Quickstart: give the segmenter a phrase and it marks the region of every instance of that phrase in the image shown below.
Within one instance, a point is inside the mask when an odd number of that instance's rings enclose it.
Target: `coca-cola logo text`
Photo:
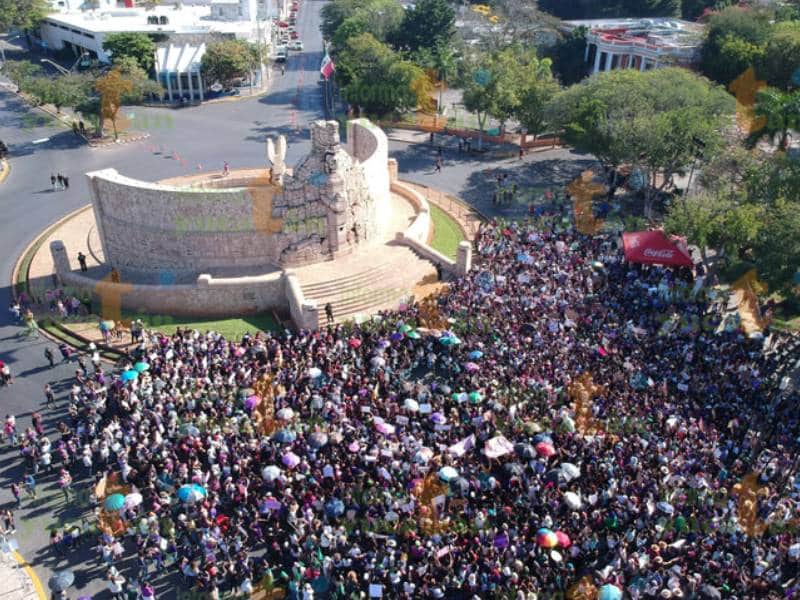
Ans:
[[[673,250],[666,249],[658,250],[648,248],[643,251],[644,257],[654,258],[669,259],[673,258],[674,254]]]

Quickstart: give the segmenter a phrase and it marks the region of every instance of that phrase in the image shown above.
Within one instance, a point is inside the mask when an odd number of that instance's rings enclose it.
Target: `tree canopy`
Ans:
[[[683,68],[666,68],[641,72],[634,70],[618,70],[598,74],[557,94],[548,105],[547,112],[552,122],[561,125],[566,141],[577,148],[595,155],[605,166],[614,168],[624,164],[640,167],[649,174],[648,205],[654,194],[669,189],[673,175],[689,166],[703,147],[710,153],[720,142],[720,132],[734,111],[734,100],[723,88],[711,84],[705,79]]]
[[[675,16],[681,13],[681,0],[538,0],[539,8],[562,19],[582,19],[612,17],[638,17]]]
[[[343,87],[343,95],[349,103],[370,114],[383,115],[396,110],[411,109],[429,100],[432,84],[423,69],[411,62],[404,60],[390,48],[376,39],[369,33],[363,33],[348,39],[344,47],[338,56],[337,69],[339,80]]]
[[[109,34],[103,41],[103,47],[105,51],[110,53],[112,58],[112,63],[115,63],[121,59],[127,57],[133,58],[143,70],[148,74],[153,67],[156,47],[155,43],[147,34],[135,32],[121,32]]]
[[[36,28],[39,22],[47,13],[49,6],[46,0],[0,0],[0,32],[7,31],[12,29],[31,30]]]
[[[406,9],[403,20],[393,39],[393,43],[398,50],[407,50],[413,52],[423,47],[434,48],[449,44],[455,32],[455,13],[451,4],[445,0],[419,0],[410,8]]]
[[[765,45],[758,70],[759,76],[765,80],[770,85],[782,89],[787,89],[791,87],[800,88],[800,79],[798,75],[800,71],[800,21],[788,21],[775,24],[773,33]]]
[[[201,68],[205,79],[210,82],[219,82],[223,85],[230,86],[235,79],[244,77],[254,68],[258,61],[257,51],[250,43],[240,40],[226,40],[209,44],[202,59]]]

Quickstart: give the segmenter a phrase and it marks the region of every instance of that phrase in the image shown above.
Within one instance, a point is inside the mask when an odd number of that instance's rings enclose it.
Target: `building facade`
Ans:
[[[587,42],[584,59],[590,66],[589,70],[591,74],[603,71],[633,68],[641,71],[667,66],[677,66],[692,67],[698,60],[703,38],[704,29],[703,25],[672,18],[651,18],[649,19],[605,19],[564,21],[561,26],[564,31],[570,33],[581,27],[587,29],[586,38]]]

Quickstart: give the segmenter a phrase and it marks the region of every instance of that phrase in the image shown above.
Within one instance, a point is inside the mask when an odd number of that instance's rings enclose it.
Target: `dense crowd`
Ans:
[[[539,220],[534,223],[486,223],[477,235],[475,268],[438,298],[436,310],[422,324],[419,305],[360,324],[292,334],[258,334],[233,343],[212,332],[180,331],[171,336],[144,331],[123,376],[96,368],[77,375],[58,441],[34,433],[25,439],[34,463],[45,445],[61,452],[52,462],[80,477],[115,472],[135,496],[119,512],[128,529],[124,537],[101,536],[99,556],[109,567],[109,589],[123,597],[125,580],[151,580],[170,568],[211,599],[231,588],[245,595],[268,582],[296,598],[549,598],[580,585],[634,598],[783,598],[799,593],[796,476],[798,416],[787,381],[770,375],[784,356],[776,335],[753,339],[720,324],[718,297],[703,284],[703,273],[626,264],[613,236],[587,237]],[[275,430],[265,435],[254,414],[274,402]],[[266,375],[275,394],[256,395],[253,386]],[[446,330],[423,327],[439,318]],[[121,560],[136,555],[136,567]]]

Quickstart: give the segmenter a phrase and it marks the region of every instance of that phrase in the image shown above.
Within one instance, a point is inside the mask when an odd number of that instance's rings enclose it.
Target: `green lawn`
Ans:
[[[434,233],[433,238],[430,244],[435,250],[452,259],[456,258],[459,243],[464,239],[460,228],[453,218],[435,204],[429,202],[431,218],[434,228]]]
[[[193,329],[200,331],[212,330],[220,333],[230,340],[238,340],[246,333],[254,333],[258,331],[277,331],[281,329],[280,325],[271,314],[260,314],[247,317],[224,319],[204,319],[149,315],[131,315],[142,320],[146,328],[156,330],[168,335],[173,334],[178,327]]]

